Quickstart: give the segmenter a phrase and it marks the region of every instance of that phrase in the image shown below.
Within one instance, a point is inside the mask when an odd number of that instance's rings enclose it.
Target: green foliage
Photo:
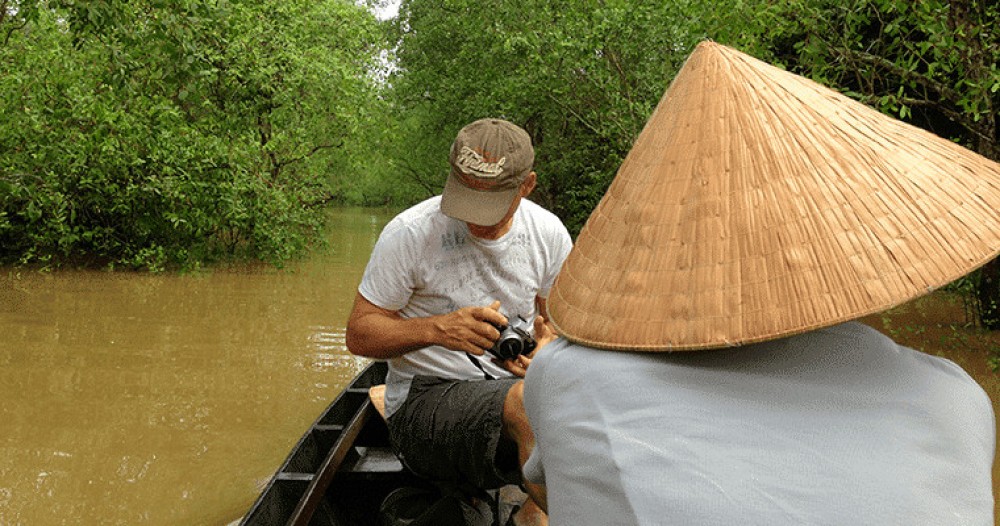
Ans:
[[[574,233],[583,226],[673,76],[699,40],[712,38],[841,90],[869,104],[999,159],[996,105],[1000,102],[1000,6],[984,0],[906,2],[902,0],[681,0],[669,2],[610,0],[403,0],[397,21],[380,25],[368,11],[349,0],[0,0],[0,262],[57,264],[71,259],[148,268],[192,266],[223,257],[249,257],[281,262],[314,242],[322,204],[405,205],[439,192],[446,177],[448,147],[459,127],[480,117],[499,116],[523,125],[535,139],[540,186],[532,198],[558,213]],[[996,305],[1000,299],[1000,277],[977,281],[979,305]],[[983,282],[996,290],[982,295]],[[997,275],[997,262],[985,270]]]
[[[5,11],[10,18],[0,21],[0,30],[9,37],[0,47],[0,84],[0,262],[56,264],[75,261],[155,269],[197,265],[223,257],[260,258],[280,264],[316,240],[324,203],[333,198],[334,183],[357,150],[354,133],[377,107],[371,75],[381,36],[370,13],[346,0],[249,1],[113,0],[83,2],[63,0],[48,2],[21,2]]]
[[[825,84],[844,90],[850,95],[885,112],[962,142],[987,157],[1000,160],[996,117],[1000,96],[1000,34],[995,29],[1000,23],[1000,6],[995,2],[979,0],[910,2],[901,0],[854,0],[847,2],[824,0],[802,0],[774,3],[765,14],[772,31],[762,34],[792,68]]]

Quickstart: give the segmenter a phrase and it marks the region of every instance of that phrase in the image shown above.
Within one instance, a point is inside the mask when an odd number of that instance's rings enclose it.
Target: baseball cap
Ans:
[[[530,137],[526,131],[512,123],[501,119],[487,118],[470,123],[460,130],[451,148],[449,159],[451,170],[442,194],[441,209],[444,214],[455,219],[482,226],[496,225],[505,216],[518,192],[520,187],[531,171],[535,159]]]

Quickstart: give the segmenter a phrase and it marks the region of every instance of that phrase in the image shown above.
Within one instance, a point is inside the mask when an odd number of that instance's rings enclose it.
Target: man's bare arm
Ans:
[[[379,359],[393,358],[430,345],[439,345],[452,350],[478,355],[482,355],[486,349],[490,348],[499,336],[499,332],[493,324],[506,325],[507,319],[498,312],[499,302],[487,307],[467,307],[447,314],[422,318],[403,318],[399,313],[376,306],[358,292],[347,325],[346,341],[349,351],[356,355]]]

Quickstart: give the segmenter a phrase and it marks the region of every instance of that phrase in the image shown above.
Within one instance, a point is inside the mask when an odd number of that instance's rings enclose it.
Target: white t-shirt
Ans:
[[[399,312],[405,318],[423,317],[444,314],[469,306],[488,306],[496,300],[501,302],[500,310],[509,320],[519,316],[530,324],[538,314],[535,297],[546,298],[573,243],[564,225],[555,215],[530,201],[523,198],[515,214],[511,230],[498,240],[486,240],[470,235],[466,223],[448,217],[440,212],[440,196],[436,196],[414,206],[398,215],[383,229],[363,276],[359,291],[368,301],[382,308]],[[418,374],[456,379],[482,379],[485,375],[469,359],[469,355],[433,345],[390,360],[385,400],[387,414],[392,414],[405,399],[412,377]],[[510,377],[508,372],[492,363],[487,355],[473,358],[479,361],[485,371],[494,377]]]
[[[730,349],[672,353],[631,353],[596,350],[559,339],[538,352],[525,379],[525,403],[537,445],[524,469],[529,480],[547,483],[550,522],[554,525],[847,525],[974,525],[993,526],[992,465],[995,443],[993,406],[982,388],[953,362],[900,346],[868,326],[853,322],[779,340]]]

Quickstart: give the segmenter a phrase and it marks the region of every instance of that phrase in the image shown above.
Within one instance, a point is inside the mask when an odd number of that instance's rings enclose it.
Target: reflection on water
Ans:
[[[305,428],[365,363],[349,355],[344,346],[344,327],[359,279],[376,237],[391,213],[353,209],[331,211],[330,248],[284,271],[250,268],[182,275],[160,275],[60,270],[49,275],[3,268],[0,279],[0,524],[154,524],[223,525],[243,514]]]

